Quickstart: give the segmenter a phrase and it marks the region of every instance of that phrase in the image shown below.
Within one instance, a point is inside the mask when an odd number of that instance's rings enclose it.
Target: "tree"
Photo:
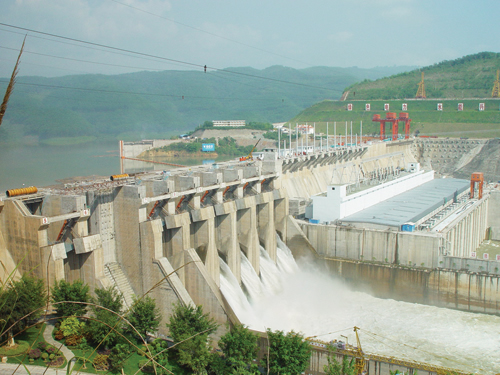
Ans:
[[[120,314],[123,306],[122,296],[120,292],[116,290],[113,286],[102,289],[95,289],[95,293],[98,299],[93,298],[93,302],[98,305],[113,311]]]
[[[114,346],[122,335],[123,330],[119,315],[122,309],[122,295],[115,289],[112,286],[104,289],[96,289],[95,293],[97,297],[92,299],[93,303],[97,306],[92,306],[91,308],[93,315],[87,326],[87,330],[95,344],[101,344],[106,347],[110,347]]]
[[[64,280],[61,280],[55,284],[51,290],[51,298],[54,303],[67,301],[76,302],[81,302],[85,303],[89,302],[89,286],[82,281],[78,280],[72,283],[69,283]],[[87,306],[85,304],[63,303],[59,303],[55,305],[56,311],[56,315],[60,317],[79,316],[84,316],[87,310]]]
[[[210,355],[209,363],[207,367],[207,373],[210,375],[226,375],[230,373],[230,369],[223,355],[218,352],[212,352]]]
[[[37,319],[41,316],[42,312],[41,308],[46,304],[47,298],[43,280],[24,274],[19,281],[12,282],[0,295],[0,335],[6,334],[5,330],[12,325],[12,329],[9,334],[18,332],[24,329],[28,321]]]
[[[110,369],[114,372],[119,372],[123,368],[124,364],[130,357],[131,349],[128,344],[116,344],[112,349],[110,354],[108,358],[110,365]]]
[[[203,125],[200,127],[205,128],[212,128],[214,126],[212,121],[205,121]]]
[[[339,363],[335,356],[335,351],[329,348],[329,354],[327,359],[329,364],[324,366],[324,370],[327,375],[356,375],[355,358],[353,357],[349,360],[348,356],[344,355],[342,359],[342,363]]]
[[[95,309],[92,319],[89,320],[86,331],[91,337],[92,342],[96,345],[103,345],[106,349],[114,346],[122,336],[123,331],[119,316],[110,311],[102,309]]]
[[[286,335],[281,331],[272,332],[269,328],[267,331],[269,342],[269,355],[267,356],[265,366],[269,366],[269,374],[288,374],[293,375],[302,373],[305,370],[310,359],[310,346],[308,342],[304,341],[302,335],[292,331],[287,333]]]
[[[151,353],[151,357],[152,361],[150,362],[152,366],[156,368],[156,374],[168,374],[171,368],[168,361],[168,345],[167,341],[160,339],[156,339],[148,346]],[[149,356],[149,353],[146,354]],[[163,369],[166,368],[167,370]]]
[[[258,373],[258,368],[253,362],[257,357],[258,346],[257,345],[257,336],[252,333],[244,325],[234,325],[229,332],[222,336],[219,342],[219,346],[224,354],[226,362],[233,372],[238,371],[246,371],[250,374]]]
[[[209,317],[209,314],[203,314],[203,310],[201,306],[192,307],[192,305],[184,306],[180,304],[176,304],[173,313],[167,326],[170,330],[170,334],[176,344],[175,349],[178,354],[178,363],[185,367],[187,367],[195,374],[203,373],[210,360],[210,355],[207,341],[208,335],[214,332],[218,326],[213,319]]]
[[[129,321],[142,336],[142,338],[145,338],[148,332],[153,332],[157,330],[159,323],[161,319],[161,315],[159,310],[156,306],[155,300],[148,296],[146,296],[139,300],[134,297],[134,303],[132,307],[130,312],[127,317]]]

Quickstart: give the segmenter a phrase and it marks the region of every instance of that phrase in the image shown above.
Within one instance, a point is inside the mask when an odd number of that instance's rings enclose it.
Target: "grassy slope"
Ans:
[[[316,123],[317,132],[326,132],[326,122],[343,123],[337,128],[337,133],[345,134],[345,121],[348,121],[350,134],[350,122],[353,121],[353,132],[360,134],[360,122],[363,122],[363,134],[378,134],[381,125],[372,122],[372,115],[377,113],[384,117],[384,104],[389,103],[391,112],[401,112],[403,103],[407,103],[409,116],[412,120],[412,132],[418,131],[423,135],[478,137],[500,137],[500,99],[479,99],[490,97],[496,70],[500,68],[500,54],[492,53],[480,53],[452,61],[447,61],[424,68],[427,100],[414,100],[421,72],[416,70],[373,81],[366,80],[348,87],[349,95],[345,102],[326,100],[316,104],[302,112],[290,121],[292,124],[305,122]],[[485,103],[486,111],[478,112],[479,103]],[[458,103],[464,103],[464,110],[459,112],[457,109]],[[371,104],[371,111],[364,111],[366,102]],[[347,103],[353,103],[353,111],[347,111]],[[443,103],[443,111],[437,111],[437,103]],[[328,133],[334,134],[331,126]]]
[[[386,117],[383,110],[385,102],[389,104],[392,112],[400,113],[403,103],[407,103],[409,116],[412,120],[411,127],[412,133],[419,129],[421,135],[459,136],[474,137],[500,137],[500,100],[495,99],[477,100],[376,100],[338,102],[340,101],[324,101],[316,104],[302,112],[290,121],[292,124],[299,123],[316,123],[317,132],[326,133],[326,122],[330,122],[329,133],[333,134],[333,122],[337,122],[337,134],[345,134],[345,122],[347,120],[350,134],[350,122],[353,121],[353,132],[360,134],[360,122],[363,122],[363,134],[375,134],[379,132],[380,124],[372,122],[373,113],[381,114],[381,117]],[[458,112],[456,108],[459,102],[464,104],[464,112]],[[479,102],[485,103],[485,111],[478,112]],[[347,103],[353,103],[353,111],[346,111]],[[371,104],[371,111],[364,111],[366,102]],[[443,111],[437,111],[437,103],[443,103]]]
[[[452,61],[446,61],[416,70],[373,81],[367,80],[352,85],[346,88],[349,92],[348,99],[393,99],[414,98],[421,80],[421,71],[425,74],[424,78],[427,98],[485,98],[490,97],[497,69],[500,69],[500,53],[483,52],[473,55],[466,56]]]

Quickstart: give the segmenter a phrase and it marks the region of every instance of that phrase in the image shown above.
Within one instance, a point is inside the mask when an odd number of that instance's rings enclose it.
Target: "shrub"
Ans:
[[[36,359],[40,358],[41,354],[42,354],[40,349],[31,349],[28,354],[30,359]]]
[[[74,346],[79,345],[82,339],[82,336],[76,335],[73,334],[73,335],[68,336],[65,341],[65,344],[68,346]]]
[[[33,358],[29,358],[29,362],[30,364],[34,364],[35,360]]]
[[[54,354],[56,352],[56,348],[53,346],[47,346],[46,348],[46,352],[49,354]]]
[[[48,363],[49,366],[54,367],[59,367],[63,365],[65,360],[64,357],[60,356],[57,357]]]
[[[39,342],[38,343],[37,345],[38,349],[43,350],[45,350],[47,346],[47,343],[45,342],[41,342],[43,341]]]
[[[94,358],[93,363],[93,365],[96,370],[107,370],[109,369],[108,356],[106,355],[99,354]]]
[[[62,321],[62,322],[60,326],[60,329],[65,337],[68,337],[72,335],[80,335],[82,331],[83,331],[85,327],[84,323],[79,321],[75,316],[71,316]]]
[[[100,349],[99,351],[98,349],[98,354],[109,356],[111,353],[111,349]]]
[[[64,335],[62,330],[59,330],[55,332],[54,337],[56,340],[60,340],[64,339]]]
[[[43,361],[46,362],[49,356],[49,355],[48,353],[43,353],[41,356]]]
[[[51,361],[55,358],[55,354],[50,354],[49,356],[49,360],[51,360]]]

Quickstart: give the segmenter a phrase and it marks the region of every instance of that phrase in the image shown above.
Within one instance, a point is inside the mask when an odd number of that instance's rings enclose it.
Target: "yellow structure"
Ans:
[[[416,94],[416,98],[420,98],[425,99],[426,97],[424,81],[424,72],[422,72],[421,75],[421,81],[418,86],[418,89]]]
[[[497,98],[499,97],[500,87],[500,80],[499,78],[500,70],[497,70],[496,74],[496,78],[492,91],[492,98]]]

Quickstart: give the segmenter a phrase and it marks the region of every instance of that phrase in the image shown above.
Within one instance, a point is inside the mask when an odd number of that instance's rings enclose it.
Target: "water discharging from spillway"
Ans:
[[[305,337],[318,335],[319,340],[343,339],[340,335],[348,336],[348,343],[355,343],[355,336],[351,329],[355,326],[361,327],[360,336],[364,352],[410,359],[482,374],[494,374],[500,372],[500,317],[385,299],[376,298],[366,293],[352,291],[341,282],[303,264],[298,267],[290,251],[278,237],[277,264],[271,261],[266,251],[262,248],[260,260],[261,276],[257,275],[243,252],[241,262],[242,288],[221,258],[221,290],[241,321],[252,329],[263,331],[267,329],[302,332]]]

